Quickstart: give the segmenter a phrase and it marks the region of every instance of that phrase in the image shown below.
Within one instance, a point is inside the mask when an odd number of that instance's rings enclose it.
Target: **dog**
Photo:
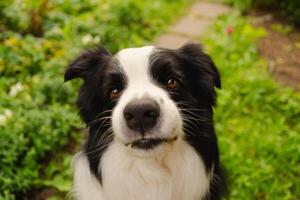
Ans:
[[[213,107],[216,102],[216,95],[215,88],[221,88],[220,75],[213,61],[202,49],[201,45],[196,43],[187,43],[177,49],[170,49],[153,46],[124,49],[113,55],[103,47],[99,46],[85,51],[70,63],[65,73],[64,80],[68,81],[75,78],[82,78],[83,82],[79,91],[77,105],[81,116],[88,128],[88,137],[81,151],[75,155],[73,164],[74,170],[74,197],[78,200],[210,200],[220,199],[226,189],[225,181],[220,164],[217,140],[214,130],[213,117]]]

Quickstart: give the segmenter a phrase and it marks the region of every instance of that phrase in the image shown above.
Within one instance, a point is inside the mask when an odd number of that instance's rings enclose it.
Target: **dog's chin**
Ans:
[[[156,148],[156,147],[168,144],[170,144],[176,141],[177,140],[177,136],[169,138],[142,138],[134,140],[132,142],[125,144],[127,146],[133,149],[142,150],[151,150]]]

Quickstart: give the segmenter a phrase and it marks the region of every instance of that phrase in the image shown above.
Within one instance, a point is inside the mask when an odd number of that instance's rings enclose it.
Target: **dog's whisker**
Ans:
[[[104,119],[111,119],[111,117],[109,116],[105,117],[98,118],[86,124],[88,126],[89,126],[98,122]]]
[[[180,114],[185,118],[189,118],[188,119],[202,122],[206,122],[211,121],[210,119],[202,118],[201,118],[197,116],[199,118],[189,116],[184,114]]]
[[[188,120],[193,120],[199,122],[210,122],[211,120],[211,119],[199,117],[200,116],[192,116],[185,114],[181,114],[182,117]]]
[[[183,101],[176,101],[176,104],[186,105],[187,106],[194,109],[201,110],[209,110],[207,109],[201,109],[195,108],[195,104],[194,106],[191,102]]]
[[[110,115],[113,111],[111,108],[110,110],[106,110],[102,112],[101,112],[98,114],[97,114],[95,118],[97,118],[102,115],[105,114],[109,114]]]
[[[198,127],[200,126],[195,123],[195,122],[185,118],[183,118],[184,125],[184,129],[185,127],[193,130],[198,133],[200,133],[204,136],[207,136],[208,138],[207,134],[202,134],[206,132],[200,131],[202,130]]]
[[[188,112],[188,113],[201,117],[205,117],[199,114],[201,113],[206,114],[209,113],[206,111],[209,111],[204,109],[188,108],[178,108],[180,112],[185,113],[183,112]]]
[[[186,105],[179,103],[176,104],[179,105],[178,108],[179,106],[179,110],[185,109],[186,110],[194,111],[205,112],[209,112],[209,110],[207,109],[203,109],[195,108],[191,105]],[[182,105],[186,107],[182,108],[181,109],[180,105]]]
[[[110,128],[108,129],[103,133],[99,139],[98,144],[97,142],[97,146],[105,141],[102,141],[111,134],[112,136],[113,132],[112,128]]]
[[[100,158],[103,154],[104,152],[102,150],[108,147],[111,143],[112,142],[110,142],[106,144],[101,146],[101,147],[95,150],[97,151],[93,153],[100,152],[95,155],[91,157],[91,159],[95,159]]]
[[[112,135],[113,136],[112,132],[110,133],[109,134],[109,130],[105,135],[107,135],[98,141],[102,141],[96,145],[94,150],[87,152],[87,154],[90,154],[95,153],[103,149],[104,148],[102,147],[106,145],[102,145],[103,143],[107,142],[107,140],[111,139]],[[99,145],[99,149],[98,147]]]
[[[199,111],[190,109],[183,108],[179,108],[180,111],[184,113],[185,112],[187,112],[200,117],[204,117],[205,116],[200,116],[202,115],[195,113]]]
[[[96,124],[101,121],[103,120],[104,121],[105,120],[106,121],[110,119],[111,118],[103,118],[95,120],[91,123],[87,125],[90,126],[91,126]],[[101,122],[101,123],[102,123],[103,122]]]
[[[111,128],[107,129],[104,133],[103,132],[100,138],[95,147],[95,148],[101,145],[103,143],[102,139],[103,141],[102,137],[103,139],[106,135],[110,135],[112,133],[112,129]],[[97,129],[95,133],[95,134],[99,134],[100,129],[103,128],[104,125],[106,120],[108,119],[104,119]]]
[[[185,125],[186,125],[196,131],[198,131],[199,127],[193,122],[189,120],[184,119],[183,121]],[[188,125],[189,124],[191,125]]]
[[[204,132],[197,130],[196,130],[193,128],[189,126],[185,127],[187,128],[183,128],[183,129],[185,132],[190,134],[194,136],[199,136],[207,138],[209,138],[209,135],[205,134],[203,134]],[[191,129],[193,130],[189,130],[189,128]]]
[[[194,136],[195,136],[195,134],[187,129],[188,128],[183,128],[184,132],[186,132]]]
[[[96,132],[97,134],[98,132],[101,128],[103,128],[104,124],[109,122],[106,121],[110,119],[111,118],[107,118],[103,120],[99,126]]]
[[[110,140],[111,138],[112,140],[113,134],[112,133],[108,133],[104,138],[103,137],[100,143],[97,143],[99,144],[95,146],[97,152],[98,151],[100,150],[103,149],[103,146],[105,146],[106,142]]]

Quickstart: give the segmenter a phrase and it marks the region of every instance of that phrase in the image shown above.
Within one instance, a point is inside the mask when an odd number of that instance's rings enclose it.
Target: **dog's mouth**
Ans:
[[[136,140],[130,143],[127,143],[126,146],[128,146],[132,148],[141,149],[145,150],[152,149],[164,143],[170,143],[176,140],[177,140],[177,136],[173,138],[144,138]]]

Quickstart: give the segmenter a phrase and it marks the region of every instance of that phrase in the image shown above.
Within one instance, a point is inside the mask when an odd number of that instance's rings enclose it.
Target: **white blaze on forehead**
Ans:
[[[154,46],[144,46],[146,47],[124,49],[118,52],[115,57],[119,60],[121,67],[124,71],[127,77],[128,77],[129,83],[136,82],[136,83],[142,80],[144,81],[149,80],[148,69],[149,71],[149,59],[152,52],[153,52]]]

